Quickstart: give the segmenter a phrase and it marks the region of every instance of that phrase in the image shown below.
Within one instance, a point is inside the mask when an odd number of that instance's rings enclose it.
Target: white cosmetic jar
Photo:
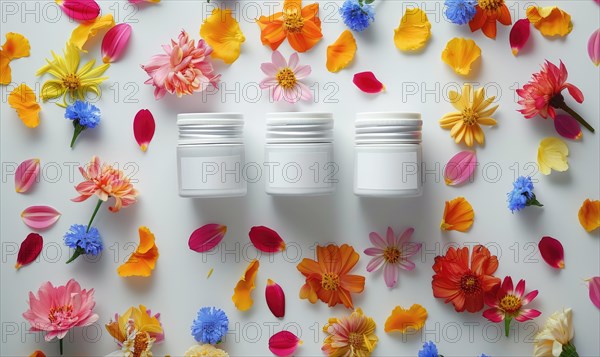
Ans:
[[[333,118],[331,113],[280,112],[267,114],[266,144],[265,151],[266,192],[271,195],[308,196],[329,194],[335,190],[336,176],[338,169],[334,161],[333,148]]]
[[[354,193],[358,196],[387,197],[414,197],[422,194],[421,164],[422,160],[421,134],[422,122],[420,113],[391,112],[375,112],[371,113],[357,113],[355,124]]]
[[[247,189],[246,181],[241,174],[245,163],[245,150],[243,140],[243,132],[244,120],[242,114],[234,113],[186,113],[177,115],[177,123],[179,134],[177,149],[177,156],[179,195],[183,197],[233,197],[246,195]]]

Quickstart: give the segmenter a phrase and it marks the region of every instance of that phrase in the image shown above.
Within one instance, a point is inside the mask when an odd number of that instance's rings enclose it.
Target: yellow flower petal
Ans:
[[[234,295],[232,296],[232,300],[238,310],[245,311],[251,308],[253,304],[253,301],[251,296],[251,292],[255,287],[255,279],[258,271],[259,265],[259,261],[255,259],[247,266],[244,275],[240,279],[234,289]]]
[[[583,203],[578,213],[578,217],[581,225],[587,232],[591,232],[596,229],[600,227],[600,200],[596,200],[592,201],[590,199],[586,199]]]
[[[155,235],[146,227],[143,226],[139,228],[140,243],[138,247],[125,263],[118,267],[117,271],[120,277],[136,276],[147,277],[151,275],[159,255],[158,249],[155,243]]]
[[[406,51],[416,51],[424,47],[431,35],[431,25],[425,12],[418,8],[407,8],[402,18],[398,28],[394,30],[394,43],[399,50]]]
[[[222,10],[217,7],[212,12],[211,16],[205,19],[200,29],[200,35],[213,49],[211,56],[215,58],[222,59],[225,63],[230,64],[236,61],[240,54],[240,48],[245,39],[238,22],[233,18],[231,9]]]
[[[552,169],[561,172],[568,170],[567,156],[569,152],[568,147],[562,140],[553,137],[549,137],[541,140],[538,150],[538,155],[537,159],[540,172],[545,175],[549,175]]]
[[[12,80],[12,78],[11,69],[9,65],[10,63],[10,58],[3,53],[5,52],[0,51],[0,83],[1,85],[5,85],[9,84]]]
[[[345,29],[334,43],[327,47],[327,60],[326,67],[331,72],[337,72],[348,66],[355,56],[357,49],[356,41],[351,31]]]
[[[99,31],[111,29],[115,24],[112,14],[108,14],[103,16],[99,17],[92,21],[83,23],[73,30],[70,40],[69,40],[75,47],[83,52],[88,52],[83,49],[88,40],[97,35]]]
[[[398,331],[402,333],[417,331],[423,327],[428,316],[427,310],[422,306],[418,304],[413,304],[409,309],[405,309],[400,306],[396,306],[386,321],[384,330],[387,333],[394,331]]]
[[[446,201],[442,221],[440,227],[443,231],[454,230],[462,232],[466,232],[472,225],[474,220],[474,211],[470,203],[463,197],[458,197],[450,201]]]
[[[6,40],[2,47],[2,54],[10,60],[24,57],[28,57],[30,54],[30,44],[27,38],[25,38],[22,34],[10,32],[6,34]]]
[[[32,89],[23,83],[14,89],[10,94],[8,98],[8,102],[11,107],[16,110],[19,117],[27,127],[34,128],[38,126],[40,121],[39,114],[41,108],[37,101],[36,96]]]
[[[533,26],[541,32],[545,36],[567,36],[572,30],[573,26],[570,15],[556,6],[545,7],[529,6],[526,11],[526,15]]]
[[[481,55],[481,50],[473,40],[462,38],[454,38],[448,42],[442,54],[442,60],[452,68],[456,73],[467,76],[470,72],[472,63],[476,61]]]

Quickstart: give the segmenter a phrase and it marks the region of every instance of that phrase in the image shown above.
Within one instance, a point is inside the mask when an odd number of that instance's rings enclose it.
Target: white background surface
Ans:
[[[577,222],[577,211],[585,198],[599,199],[599,137],[586,131],[581,142],[568,141],[570,170],[544,177],[534,171],[538,144],[545,136],[556,136],[552,123],[538,118],[527,121],[518,113],[514,89],[523,85],[547,58],[556,63],[562,58],[570,72],[568,80],[581,88],[587,100],[579,106],[570,97],[566,100],[599,130],[599,71],[589,60],[585,48],[590,35],[599,25],[599,8],[592,0],[543,3],[560,6],[573,15],[574,31],[565,39],[546,39],[533,27],[530,42],[519,57],[513,58],[508,42],[509,27],[499,26],[497,41],[445,21],[442,2],[412,2],[427,10],[432,26],[432,38],[421,54],[402,54],[393,45],[393,32],[408,2],[377,1],[377,20],[365,33],[357,34],[358,52],[353,65],[335,75],[325,71],[326,48],[345,29],[337,14],[338,2],[321,2],[324,38],[312,51],[300,55],[302,63],[312,64],[313,72],[306,82],[319,90],[316,102],[294,105],[270,103],[266,91],[258,95],[257,84],[263,77],[259,64],[270,60],[271,49],[260,45],[259,30],[252,18],[278,10],[278,2],[224,2],[233,7],[246,37],[239,60],[230,66],[218,64],[225,90],[203,98],[201,94],[179,100],[169,96],[156,103],[141,65],[184,28],[196,39],[202,19],[213,9],[202,1],[164,1],[158,6],[144,6],[135,14],[125,1],[102,1],[102,9],[133,25],[133,37],[126,57],[105,72],[110,78],[103,86],[103,96],[97,103],[104,115],[100,126],[81,135],[73,151],[68,146],[72,133],[71,123],[63,118],[64,110],[52,104],[43,105],[41,125],[35,129],[25,128],[5,100],[14,86],[2,87],[1,136],[2,181],[1,220],[2,254],[2,355],[28,355],[37,348],[56,355],[59,343],[46,343],[39,334],[27,333],[28,326],[21,315],[27,308],[27,294],[48,280],[60,286],[73,276],[86,288],[94,288],[100,320],[94,327],[75,329],[64,343],[66,355],[105,355],[116,346],[102,326],[117,312],[122,313],[131,305],[143,304],[161,313],[167,341],[154,349],[156,355],[181,355],[194,341],[188,330],[199,307],[213,305],[223,308],[231,318],[230,333],[223,347],[233,356],[269,355],[268,339],[273,331],[297,327],[304,342],[296,355],[321,355],[322,327],[330,317],[350,313],[340,306],[330,310],[323,302],[313,305],[296,297],[304,279],[295,268],[301,257],[313,257],[315,243],[351,243],[362,256],[354,272],[367,276],[365,293],[354,296],[355,305],[376,319],[380,341],[374,354],[384,356],[414,356],[426,340],[434,340],[445,356],[530,356],[533,336],[546,317],[562,307],[574,307],[575,343],[581,355],[599,355],[599,311],[590,303],[584,278],[600,275],[598,233],[588,235]],[[263,162],[265,112],[290,110],[334,112],[335,122],[335,155],[340,168],[337,192],[331,196],[315,198],[273,198],[264,193],[264,181],[249,185],[248,197],[204,200],[182,199],[177,195],[175,149],[177,139],[175,117],[180,112],[234,111],[246,113],[247,161]],[[424,159],[429,172],[422,197],[406,199],[359,199],[352,194],[353,122],[356,111],[422,111],[424,120]],[[533,306],[544,313],[536,322],[521,324],[508,340],[502,336],[503,324],[491,324],[479,314],[458,313],[431,295],[432,261],[452,244],[486,244],[501,260],[496,276],[527,279],[527,288],[541,291]],[[453,73],[439,58],[445,45],[454,35],[474,38],[482,50],[482,58],[468,79],[487,87],[490,95],[498,95],[497,127],[485,130],[487,145],[476,150],[481,164],[474,183],[458,188],[444,186],[440,168],[460,149],[436,121],[453,107],[445,98],[447,91],[461,86],[465,79]],[[69,200],[78,195],[72,186],[81,181],[73,163],[86,163],[94,154],[123,166],[132,175],[141,194],[137,204],[112,215],[104,204],[95,222],[107,246],[100,260],[80,259],[67,266],[68,251],[61,238],[72,223],[86,224],[95,202],[74,203]],[[42,81],[33,75],[52,51],[60,51],[74,26],[52,2],[2,2],[1,36],[10,31],[21,32],[31,41],[31,57],[12,61],[13,82],[25,82],[39,92]],[[367,238],[370,231],[384,232],[388,225],[397,230],[415,226],[414,240],[425,243],[414,272],[401,272],[397,289],[387,290],[381,274],[368,274],[365,269],[368,259],[361,252],[370,245]],[[237,312],[230,299],[236,281],[256,253],[246,234],[253,225],[266,225],[277,230],[288,243],[288,253],[262,257],[251,311]],[[58,223],[44,233],[45,247],[40,261],[14,272],[17,248],[29,231],[18,216],[23,209],[34,204],[51,204],[63,213]],[[138,243],[137,227],[145,224],[155,233],[161,256],[151,279],[122,279],[115,271]],[[408,307],[415,302],[427,307],[430,316],[423,331],[410,336],[384,334],[384,321],[396,304]],[[464,195],[476,211],[476,222],[469,233],[443,233],[438,229],[445,200]],[[511,214],[504,201],[517,172],[538,180],[534,191],[545,206]],[[212,221],[228,225],[228,235],[215,253],[204,256],[189,250],[186,243],[192,230]],[[22,160],[34,157],[42,159],[44,179],[28,195],[15,194],[11,172]],[[133,139],[132,121],[137,110],[148,107],[156,118],[157,131],[147,153],[142,153]],[[556,272],[539,257],[537,242],[546,234],[562,240],[566,250],[566,270]],[[281,322],[270,315],[263,298],[267,277],[279,282],[287,293],[287,315]],[[353,73],[371,69],[385,83],[387,91],[378,95],[361,94],[351,83]],[[513,19],[525,17],[526,2],[510,2]],[[87,58],[99,58],[99,43],[94,43]],[[287,41],[279,48],[286,57],[292,53]],[[215,268],[211,279],[206,279],[208,269]]]

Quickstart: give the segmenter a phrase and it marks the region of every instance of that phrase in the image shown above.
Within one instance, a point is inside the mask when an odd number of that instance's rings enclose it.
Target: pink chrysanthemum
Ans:
[[[383,267],[384,271],[384,278],[386,285],[390,288],[394,287],[397,283],[399,273],[401,269],[409,271],[415,269],[415,264],[408,259],[415,255],[422,248],[422,243],[414,243],[409,241],[414,231],[413,227],[405,230],[401,235],[396,237],[391,227],[388,227],[385,241],[380,235],[375,232],[370,233],[369,238],[374,247],[366,249],[364,253],[369,256],[373,256],[367,267],[367,272],[372,272]]]
[[[294,103],[300,100],[308,100],[312,99],[312,93],[308,86],[300,81],[311,74],[311,65],[299,65],[299,55],[294,51],[287,62],[279,51],[275,50],[272,54],[272,62],[261,63],[261,69],[268,77],[260,82],[260,89],[271,89],[273,101],[279,101],[282,99],[290,103]]]
[[[211,61],[209,57],[212,52],[211,47],[206,44],[204,40],[200,39],[196,45],[194,40],[189,38],[188,33],[182,30],[177,41],[171,39],[171,44],[163,45],[164,54],[160,54],[153,56],[147,64],[141,66],[147,73],[151,77],[144,83],[153,85],[155,88],[155,99],[161,99],[167,93],[175,94],[180,97],[205,90],[209,84],[216,87],[220,79],[220,74],[215,74]]]
[[[42,284],[38,291],[37,298],[31,291],[29,294],[29,309],[22,316],[31,324],[31,331],[46,331],[45,341],[50,341],[55,338],[61,339],[65,337],[69,330],[74,327],[91,325],[98,320],[99,316],[93,312],[95,305],[93,297],[94,290],[82,290],[79,283],[72,278],[65,286],[59,286],[55,287],[49,282]]]

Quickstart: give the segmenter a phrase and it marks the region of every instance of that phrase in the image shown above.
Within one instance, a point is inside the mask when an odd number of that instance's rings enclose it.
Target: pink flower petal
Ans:
[[[209,251],[219,244],[224,237],[227,231],[227,226],[218,224],[207,224],[195,230],[191,235],[188,242],[189,248],[194,251],[199,252],[205,252]]]
[[[25,209],[21,214],[22,219],[26,225],[34,229],[44,229],[48,228],[54,224],[59,218],[61,214],[55,209],[49,206],[43,206],[31,206]]]
[[[590,37],[588,43],[588,53],[590,58],[595,65],[598,66],[600,65],[600,29],[597,29]]]
[[[23,161],[17,168],[15,176],[15,189],[17,193],[24,193],[28,191],[37,181],[39,175],[40,169],[40,160],[36,158]]]
[[[490,322],[498,323],[504,320],[504,314],[500,309],[496,308],[491,308],[489,309],[484,311],[483,313],[483,317],[487,318]]]
[[[392,288],[396,286],[398,278],[399,273],[398,269],[399,269],[397,265],[391,264],[385,264],[384,269],[384,279],[386,284],[388,288]]]
[[[514,293],[517,297],[521,298],[523,295],[525,291],[525,280],[521,279],[517,284],[516,289],[515,287]]]
[[[444,171],[444,179],[446,184],[452,186],[461,184],[467,181],[472,177],[477,165],[477,159],[475,151],[468,150],[460,152],[452,157],[447,164]]]
[[[369,238],[372,244],[376,247],[381,249],[385,249],[387,248],[387,244],[379,234],[375,232],[371,232],[369,235]]]
[[[270,310],[274,316],[279,318],[283,318],[285,314],[285,295],[283,290],[278,284],[274,282],[270,279],[268,279],[267,284],[265,291],[265,295],[267,304]]]
[[[104,64],[114,62],[121,58],[125,51],[129,42],[132,30],[131,25],[124,23],[120,23],[111,28],[105,35],[102,42],[101,51]]]
[[[406,242],[410,240],[414,232],[414,228],[410,227],[411,228],[407,228],[400,236],[398,240],[398,244]]]
[[[538,290],[534,290],[526,294],[522,299],[522,305],[526,305],[530,302],[533,301],[538,294]]]
[[[376,78],[373,72],[367,71],[368,72],[363,72],[355,74],[353,78],[353,83],[363,92],[372,94],[381,92],[385,90],[385,86]]]
[[[594,277],[588,280],[589,288],[589,297],[593,304],[599,309],[600,309],[600,277]]]
[[[541,315],[541,312],[537,310],[533,309],[521,309],[519,315],[515,317],[515,320],[519,322],[524,322],[532,319],[537,317]]]
[[[368,272],[372,272],[380,268],[382,263],[384,262],[384,256],[380,255],[382,256],[377,256],[371,259],[366,268]]]
[[[562,244],[557,240],[548,236],[544,236],[540,241],[538,245],[541,255],[545,262],[549,265],[554,268],[560,269],[564,269],[565,265],[564,260],[564,250]]]
[[[155,131],[155,123],[154,118],[151,112],[146,109],[141,109],[136,115],[134,119],[133,127],[134,133],[135,138],[142,151],[146,151],[148,146],[154,135]]]
[[[373,247],[365,249],[364,254],[370,256],[378,256],[383,254],[384,252],[384,250],[379,248]]]
[[[21,266],[29,264],[37,258],[41,252],[43,245],[43,240],[42,236],[36,233],[30,233],[21,244],[20,247],[17,258],[17,262],[15,266],[18,270]]]
[[[568,139],[577,140],[582,137],[582,132],[581,127],[578,121],[569,115],[565,114],[560,114],[555,116],[554,121],[555,128],[558,134]]]
[[[512,51],[513,55],[517,56],[518,52],[522,49],[529,39],[530,35],[530,20],[526,18],[516,21],[511,30],[509,38]]]
[[[395,235],[392,228],[390,227],[388,227],[386,233],[386,242],[388,247],[391,246],[396,246]]]
[[[272,253],[285,250],[285,243],[278,233],[271,229],[267,227],[263,226],[256,226],[252,227],[249,233],[250,240],[257,249],[263,252]]]
[[[99,16],[100,12],[100,8],[98,4],[93,0],[56,0],[56,2],[66,15],[75,20],[86,22],[91,21],[95,19]]]
[[[297,336],[292,333],[288,331],[281,331],[277,333],[270,337],[269,342],[269,349],[275,356],[285,357],[293,355],[298,346],[302,342]]]

